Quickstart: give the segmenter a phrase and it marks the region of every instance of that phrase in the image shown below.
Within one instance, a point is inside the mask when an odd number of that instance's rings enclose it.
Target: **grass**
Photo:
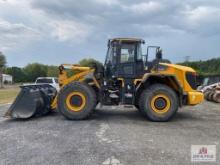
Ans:
[[[12,86],[14,87],[6,87],[2,89],[0,89],[0,104],[12,103],[16,97],[20,90],[20,88],[16,86]]]

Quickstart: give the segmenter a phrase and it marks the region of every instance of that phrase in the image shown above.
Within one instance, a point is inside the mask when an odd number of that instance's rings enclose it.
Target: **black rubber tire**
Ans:
[[[146,116],[149,120],[163,122],[171,120],[172,118],[176,113],[178,109],[179,105],[178,101],[178,97],[175,91],[169,87],[165,85],[161,84],[155,84],[150,86],[142,92],[139,101],[139,105],[141,113]],[[167,96],[169,98],[171,105],[169,109],[166,113],[162,114],[156,113],[151,107],[150,103],[152,98],[158,94],[163,94]]]
[[[73,82],[69,84],[62,88],[58,96],[58,102],[57,100],[58,108],[59,112],[65,117],[68,119],[73,120],[79,120],[88,118],[92,113],[95,107],[97,101],[95,92],[92,87],[91,88],[88,84],[81,82]],[[69,110],[66,104],[66,99],[68,95],[69,94],[74,91],[77,91],[82,93],[82,94],[86,96],[86,103],[83,109],[77,112]]]

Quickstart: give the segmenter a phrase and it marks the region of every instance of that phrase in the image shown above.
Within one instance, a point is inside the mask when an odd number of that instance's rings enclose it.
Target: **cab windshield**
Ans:
[[[121,49],[120,63],[134,62],[135,56],[135,45],[133,44],[122,44]]]

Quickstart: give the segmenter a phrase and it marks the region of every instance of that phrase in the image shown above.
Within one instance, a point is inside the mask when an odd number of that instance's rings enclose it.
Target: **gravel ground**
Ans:
[[[18,165],[33,164],[48,165],[46,164],[80,165],[100,165],[104,164],[121,165],[142,165],[153,164],[182,165],[191,164],[191,145],[216,145],[216,154],[217,158],[216,162],[209,164],[220,164],[220,104],[205,102],[203,104],[193,107],[188,107],[182,108],[171,122],[162,123],[150,122],[140,115],[136,109],[125,109],[117,107],[113,108],[107,108],[97,109],[94,114],[89,120],[77,121],[71,121],[67,120],[57,113],[53,113],[47,116],[24,121],[20,120],[11,120],[0,117],[0,164],[14,164]],[[0,115],[1,117],[9,105],[0,106]],[[208,164],[206,163],[195,163],[198,164]]]

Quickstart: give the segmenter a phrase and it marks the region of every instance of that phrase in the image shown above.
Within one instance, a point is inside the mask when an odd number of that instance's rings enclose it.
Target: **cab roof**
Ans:
[[[112,38],[114,39],[110,39],[110,41],[121,41],[124,42],[122,41],[127,42],[140,42],[144,43],[145,41],[143,39],[139,38]]]

